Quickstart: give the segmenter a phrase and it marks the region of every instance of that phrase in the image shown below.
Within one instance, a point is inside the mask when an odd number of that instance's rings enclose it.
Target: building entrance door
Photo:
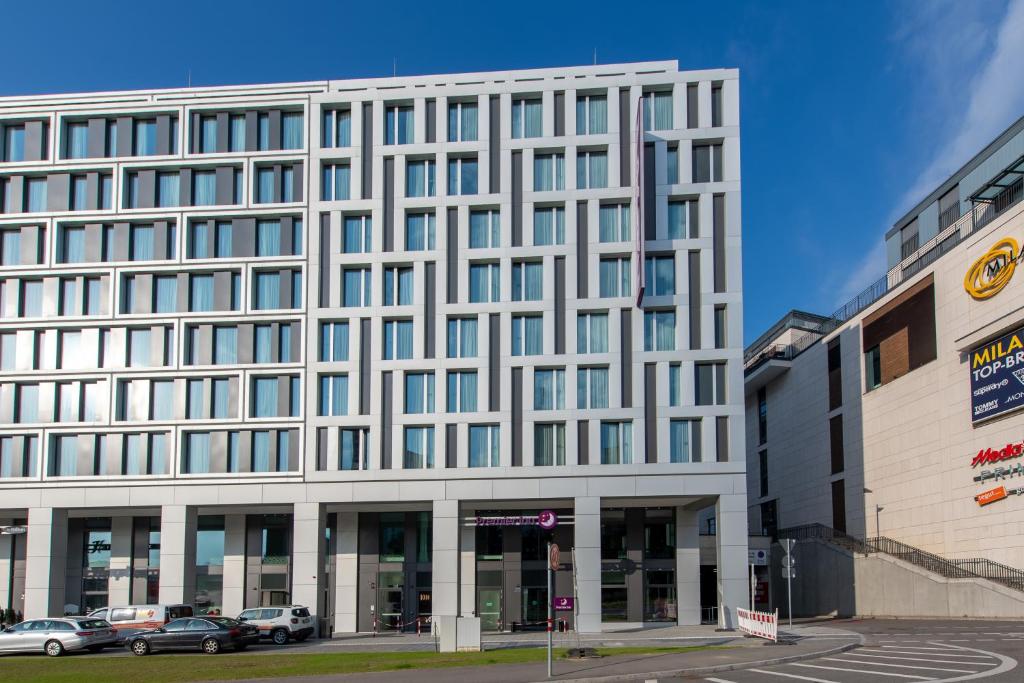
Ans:
[[[481,631],[500,631],[503,623],[502,614],[502,610],[503,600],[501,588],[487,588],[481,587],[478,591],[478,615],[480,619],[480,625]]]
[[[399,629],[403,621],[404,589],[403,573],[399,571],[380,571],[378,575],[378,581],[377,614],[381,631],[394,631]]]

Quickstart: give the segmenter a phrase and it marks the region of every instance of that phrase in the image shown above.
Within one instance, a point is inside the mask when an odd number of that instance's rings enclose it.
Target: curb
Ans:
[[[649,680],[653,678],[689,676],[701,676],[709,674],[740,670],[755,667],[773,666],[838,654],[842,653],[863,645],[865,641],[863,635],[857,634],[856,641],[834,648],[797,655],[749,662],[683,669],[593,677],[562,679],[556,679],[564,683],[607,683],[615,681]]]

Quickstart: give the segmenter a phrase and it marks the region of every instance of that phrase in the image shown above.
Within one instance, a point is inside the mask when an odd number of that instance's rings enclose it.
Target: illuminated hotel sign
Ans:
[[[1017,242],[1013,238],[1007,237],[998,242],[986,253],[972,264],[964,277],[964,287],[968,294],[976,300],[984,300],[992,297],[999,293],[1011,279],[1020,254]]]
[[[537,526],[545,530],[549,530],[557,526],[558,520],[556,513],[549,510],[545,510],[536,515],[479,516],[475,516],[474,524],[479,527],[488,526],[504,527],[525,526]]]
[[[994,417],[1024,406],[1024,327],[974,349],[969,352],[972,423]]]

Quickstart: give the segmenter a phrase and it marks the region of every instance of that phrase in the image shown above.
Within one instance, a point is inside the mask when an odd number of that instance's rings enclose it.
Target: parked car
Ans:
[[[245,610],[238,616],[239,620],[258,627],[260,637],[269,638],[277,645],[285,645],[291,638],[300,643],[308,638],[314,631],[313,620],[308,609],[304,606],[292,605],[288,606],[255,608]]]
[[[207,654],[216,654],[228,646],[239,652],[259,641],[259,633],[257,628],[232,618],[213,616],[176,619],[156,629],[134,633],[126,638],[125,645],[133,654],[141,656],[157,651],[182,649],[187,650],[198,649]]]
[[[193,616],[193,609],[191,605],[178,604],[170,605],[138,605],[105,607],[89,613],[88,617],[107,620],[116,629],[117,642],[123,642],[126,637],[134,633],[158,628],[175,619]]]
[[[116,632],[107,621],[85,617],[70,617],[27,620],[0,631],[0,652],[41,652],[54,657],[63,655],[65,652],[86,649],[95,653],[116,642]]]

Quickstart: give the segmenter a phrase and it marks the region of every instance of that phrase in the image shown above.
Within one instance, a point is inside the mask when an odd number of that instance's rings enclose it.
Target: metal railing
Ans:
[[[972,558],[951,560],[884,536],[861,539],[821,524],[815,523],[779,530],[779,537],[800,540],[821,540],[861,554],[883,553],[948,578],[982,578],[1024,592],[1024,571],[983,558]]]

